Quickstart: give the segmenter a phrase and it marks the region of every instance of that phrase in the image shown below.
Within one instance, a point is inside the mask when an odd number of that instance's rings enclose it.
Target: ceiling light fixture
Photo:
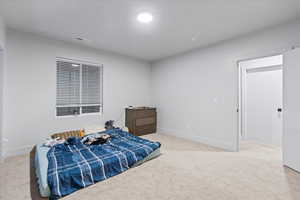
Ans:
[[[153,15],[149,13],[145,12],[138,14],[137,19],[139,22],[144,23],[149,23],[153,21]]]

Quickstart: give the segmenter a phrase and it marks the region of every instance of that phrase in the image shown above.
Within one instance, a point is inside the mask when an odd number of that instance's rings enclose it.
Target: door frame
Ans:
[[[4,162],[4,154],[3,147],[4,149],[3,134],[3,100],[4,99],[0,100],[0,164]],[[0,98],[3,98],[4,96],[3,88],[4,88],[4,68],[5,60],[4,49],[0,46],[0,81],[0,89],[0,94],[1,92]]]
[[[273,55],[258,57],[248,59],[240,60],[237,61],[238,73],[238,106],[237,110],[238,114],[238,121],[237,142],[237,148],[239,152],[240,147],[240,143],[241,139],[245,137],[246,134],[244,134],[245,130],[245,121],[246,123],[245,115],[246,117],[245,110],[245,85],[247,70],[256,71],[265,71],[282,70],[283,68],[283,63],[280,65],[261,66],[245,67],[241,66],[240,64],[247,61],[266,58],[276,56],[283,56],[283,54],[273,54]]]

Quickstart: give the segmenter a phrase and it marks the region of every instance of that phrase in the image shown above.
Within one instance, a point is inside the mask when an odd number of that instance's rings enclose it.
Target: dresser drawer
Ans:
[[[157,123],[156,122],[156,120],[154,116],[153,117],[149,117],[136,119],[135,125],[138,126],[136,127],[143,126],[153,124]]]
[[[138,118],[142,118],[154,116],[156,115],[156,111],[154,110],[150,110],[150,109],[148,110],[139,110],[135,111],[135,117]]]
[[[156,132],[156,125],[154,124],[150,124],[152,125],[137,126],[135,130],[135,134],[139,136],[142,135],[154,133]]]

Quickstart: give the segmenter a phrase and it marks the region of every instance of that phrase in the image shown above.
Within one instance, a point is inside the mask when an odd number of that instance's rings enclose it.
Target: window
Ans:
[[[96,65],[61,59],[57,59],[56,63],[57,69],[57,81],[56,86],[57,90],[56,103],[56,116],[62,116],[79,115],[93,113],[102,113],[102,77],[103,67],[100,65]]]

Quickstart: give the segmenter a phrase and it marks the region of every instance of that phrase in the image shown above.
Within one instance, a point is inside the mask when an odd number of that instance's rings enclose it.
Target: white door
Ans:
[[[246,73],[245,88],[246,92],[245,97],[245,115],[246,119],[245,128],[245,139],[257,141],[266,144],[281,145],[282,139],[282,75],[282,71],[281,67],[271,68],[266,67],[261,69],[247,70]]]
[[[299,118],[300,110],[300,95],[299,91],[300,81],[300,48],[285,53],[284,74],[284,122],[283,145],[283,161],[285,165],[296,170],[300,172],[300,158],[299,154],[300,150],[300,116]]]
[[[3,127],[2,129],[3,124],[2,123],[3,119],[2,114],[3,110],[2,112],[3,105],[2,107],[3,103],[3,76],[4,60],[4,52],[5,51],[1,50],[1,46],[0,48],[0,165],[3,160],[2,155],[3,157],[2,152],[2,147],[3,149],[2,143],[3,139],[2,132]]]
[[[0,48],[0,165],[3,160],[2,149],[3,148],[2,144],[3,138],[2,134],[3,127],[2,129],[3,123],[2,125],[3,117],[3,109],[2,111],[3,105],[3,79],[4,57],[4,52],[5,51],[1,50],[1,46]]]

